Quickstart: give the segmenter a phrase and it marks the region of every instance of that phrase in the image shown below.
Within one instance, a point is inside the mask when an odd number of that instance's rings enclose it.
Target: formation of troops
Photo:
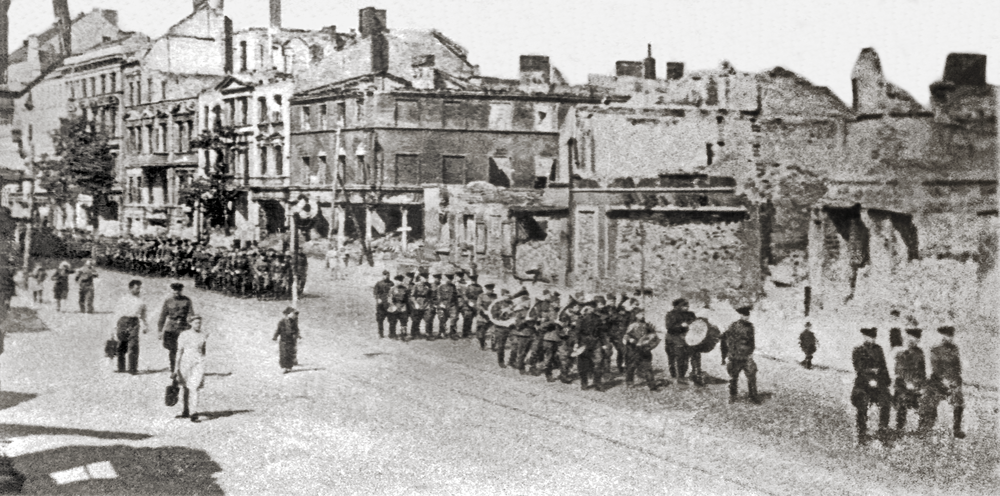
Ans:
[[[652,352],[661,341],[653,324],[648,322],[638,295],[614,294],[586,297],[580,292],[563,298],[558,292],[545,289],[533,297],[524,287],[514,293],[493,284],[480,285],[477,275],[458,271],[445,273],[409,272],[392,276],[387,270],[373,289],[378,337],[387,337],[405,342],[416,339],[459,339],[475,337],[481,350],[495,354],[499,368],[515,368],[523,375],[544,375],[549,383],[558,380],[572,384],[574,366],[582,389],[604,390],[604,380],[614,365],[625,377],[626,386],[633,386],[637,374],[653,392],[666,381],[657,381],[652,371]],[[963,439],[962,422],[964,406],[959,350],[953,341],[954,326],[942,326],[938,330],[943,342],[930,350],[930,374],[919,344],[922,332],[911,317],[905,330],[908,341],[894,359],[894,382],[881,347],[875,343],[877,328],[861,329],[866,342],[855,349],[852,357],[856,376],[850,400],[856,411],[858,443],[868,444],[868,411],[873,405],[879,408],[878,439],[888,442],[891,409],[896,408],[896,435],[904,434],[908,410],[915,410],[919,417],[918,434],[928,434],[936,422],[939,403],[947,400],[953,407],[953,437]],[[751,307],[737,308],[740,317],[723,332],[689,310],[688,302],[681,297],[666,315],[664,344],[671,378],[684,383],[690,365],[690,381],[699,386],[705,385],[700,356],[719,344],[723,362],[729,374],[729,402],[737,400],[739,375],[746,376],[749,401],[755,405],[761,402],[756,386],[755,329],[749,319]],[[802,365],[809,369],[818,344],[808,322],[799,340],[806,358]],[[709,329],[697,343],[688,339],[699,322]],[[892,336],[902,336],[904,329],[892,327]],[[902,345],[901,338],[894,338],[893,345]]]
[[[293,258],[291,252],[253,247],[233,248],[214,247],[184,239],[162,238],[126,238],[103,244],[96,258],[103,266],[136,275],[174,278],[193,277],[196,287],[219,292],[236,297],[269,300],[289,299],[292,293],[293,275]],[[306,256],[297,257],[297,281],[299,294],[305,286],[308,264]]]

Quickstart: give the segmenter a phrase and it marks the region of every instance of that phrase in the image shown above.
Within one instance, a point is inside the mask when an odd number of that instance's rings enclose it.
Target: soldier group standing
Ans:
[[[232,296],[274,300],[291,298],[293,275],[293,258],[290,253],[254,247],[238,248],[212,247],[185,239],[169,238],[134,239],[128,238],[104,246],[104,252],[100,259],[105,266],[134,274],[175,278],[193,277],[196,287],[217,291]],[[308,259],[301,254],[298,258],[297,272],[299,293],[305,287]]]

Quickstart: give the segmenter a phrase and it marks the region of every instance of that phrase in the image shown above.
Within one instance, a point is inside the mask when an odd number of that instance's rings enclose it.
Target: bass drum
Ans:
[[[685,340],[691,351],[699,353],[707,353],[713,350],[721,338],[721,330],[703,318],[699,318],[689,324],[688,331],[685,337]]]

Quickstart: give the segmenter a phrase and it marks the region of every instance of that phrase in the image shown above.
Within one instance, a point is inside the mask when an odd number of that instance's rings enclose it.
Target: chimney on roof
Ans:
[[[234,59],[233,48],[233,27],[232,20],[228,17],[224,17],[223,27],[224,29],[224,74],[233,74]]]
[[[277,31],[281,29],[281,0],[269,0],[270,26],[272,30]]]
[[[359,32],[362,38],[368,37],[376,33],[383,33],[387,28],[387,23],[386,10],[379,10],[373,7],[367,7],[359,11]]]
[[[684,62],[667,62],[666,67],[666,80],[678,80],[683,78],[684,74]]]
[[[943,81],[952,83],[958,86],[986,86],[986,70],[987,56],[980,54],[958,53],[951,53],[947,56],[944,70]]]
[[[652,55],[651,44],[647,44],[647,57],[643,60],[644,76],[645,79],[656,79],[656,75],[655,60]]]
[[[852,107],[859,114],[865,115],[874,114],[880,114],[885,112],[886,88],[886,81],[883,73],[879,56],[872,47],[862,49],[851,73],[852,89]]]
[[[643,62],[633,61],[616,61],[616,76],[621,77],[631,77],[642,78],[644,73],[644,67]]]
[[[521,55],[519,62],[519,86],[521,90],[530,93],[546,93],[550,92],[551,72],[550,60],[548,56],[536,55]]]
[[[53,0],[53,5],[54,11],[57,21],[61,44],[60,49],[60,53],[65,57],[71,56],[72,50],[72,46],[71,19],[68,6],[68,0]]]

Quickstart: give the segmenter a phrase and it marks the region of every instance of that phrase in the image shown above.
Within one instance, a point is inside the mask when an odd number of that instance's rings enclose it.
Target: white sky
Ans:
[[[928,102],[928,85],[940,78],[948,52],[971,52],[989,55],[987,80],[993,84],[1000,82],[1000,7],[992,0],[620,0],[290,0],[283,0],[283,26],[310,29],[336,24],[341,32],[357,27],[359,9],[370,5],[387,10],[388,26],[392,28],[435,28],[467,48],[472,62],[480,65],[483,76],[516,77],[520,54],[545,54],[573,84],[586,83],[587,73],[613,74],[615,60],[642,60],[648,43],[652,43],[658,76],[663,77],[667,60],[685,62],[687,70],[715,67],[727,59],[739,70],[758,71],[780,65],[832,90],[850,104],[850,71],[861,48],[872,46],[879,52],[887,78],[910,92],[919,102]],[[192,10],[192,0],[68,0],[72,15],[98,7],[118,10],[121,27],[157,37]],[[14,0],[10,10],[10,47],[15,50],[29,33],[42,31],[54,21],[50,0]],[[225,0],[226,11],[237,28],[268,25],[268,0]]]

